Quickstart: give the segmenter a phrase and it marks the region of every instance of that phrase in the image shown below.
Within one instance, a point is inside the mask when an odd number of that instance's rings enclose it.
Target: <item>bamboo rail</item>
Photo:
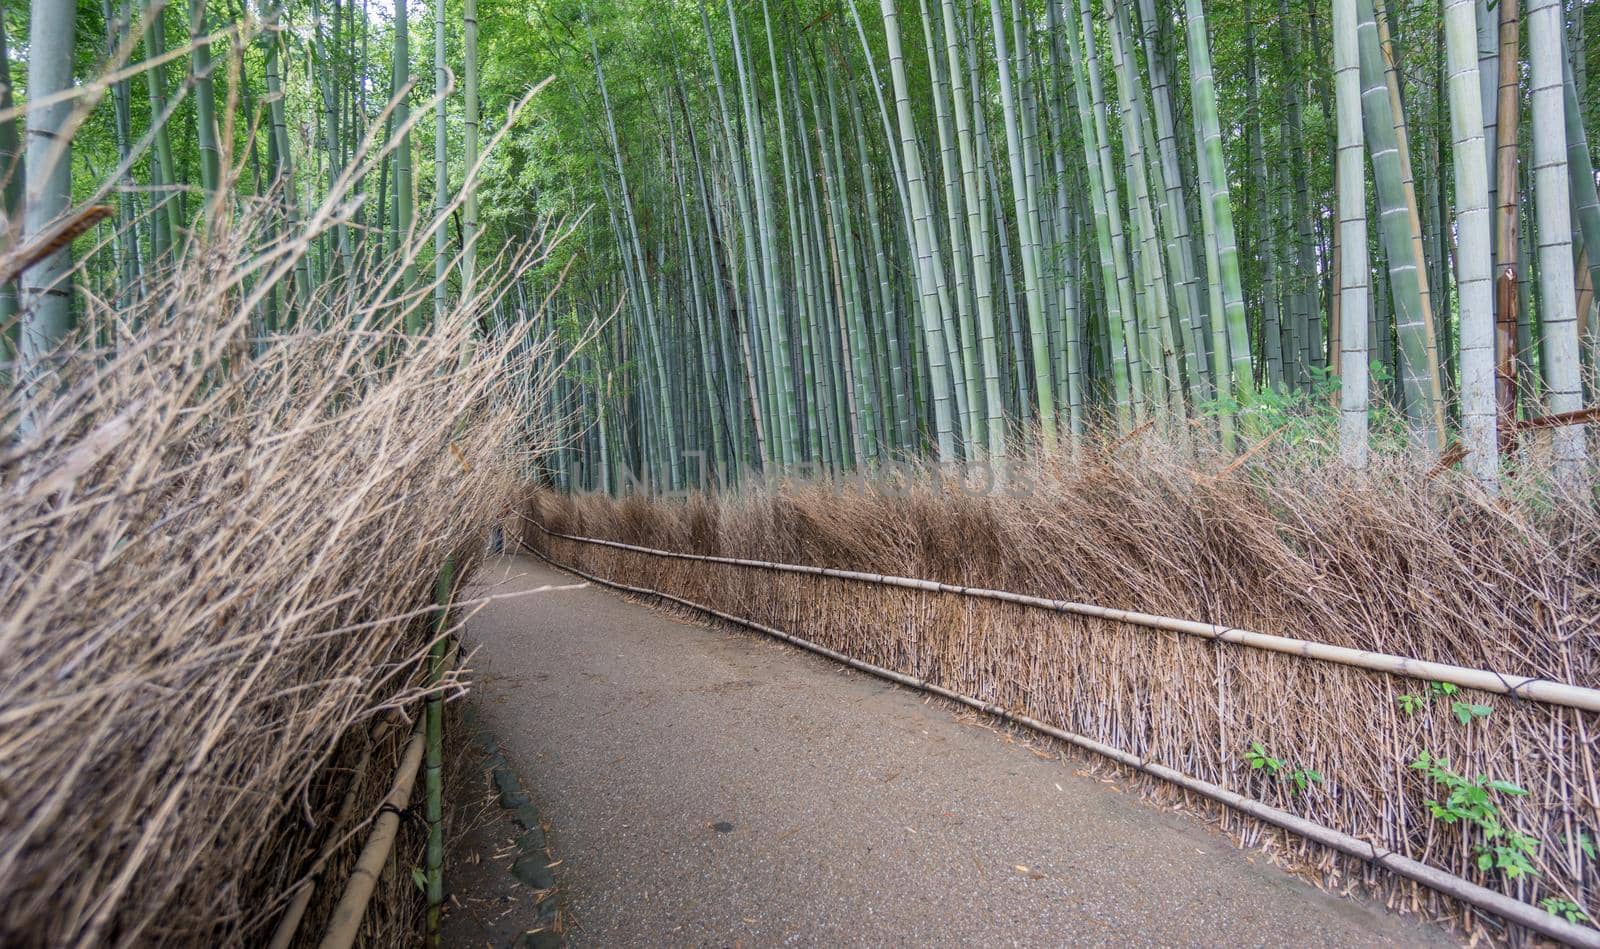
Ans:
[[[818,576],[1005,602],[1039,609],[1201,637],[1263,650],[1419,679],[1446,682],[1468,688],[1592,712],[1600,712],[1600,690],[1546,679],[1472,668],[1251,631],[1233,627],[996,590],[912,578],[830,568],[676,552],[554,532],[530,518],[525,518],[542,532],[561,539],[665,557]]]
[[[386,865],[399,830],[401,813],[409,804],[412,791],[423,757],[426,733],[420,721],[407,745],[393,784],[374,823],[372,832],[352,872],[346,889],[335,909],[327,929],[319,945],[320,949],[348,949],[355,943],[361,923],[380,876]]]
[[[428,734],[425,715],[420,717],[405,748],[389,792],[384,799],[370,834],[319,944],[319,949],[348,949],[355,944],[361,923],[398,834],[401,814],[409,805],[412,792],[423,761]],[[459,652],[457,645],[452,642],[439,669],[446,670],[454,666]]]
[[[1565,944],[1586,949],[1600,949],[1600,931],[1576,924],[1536,907],[1395,852],[1131,754],[1082,735],[1052,726],[1026,715],[949,690],[931,682],[868,663],[773,628],[680,597],[603,578],[560,563],[525,542],[521,545],[552,565],[599,584],[630,593],[657,597],[759,632],[881,678],[936,695],[1049,736],[1169,783],[1339,852],[1373,864]],[[544,533],[558,538],[680,558],[770,568],[789,568],[795,572],[877,582],[908,580],[854,572],[678,553],[556,533],[529,519]],[[965,593],[972,589],[924,581],[888,584],[919,589],[939,588],[939,592]],[[1037,598],[1008,594],[1000,598],[1035,606]],[[1003,591],[977,591],[973,595],[998,593]]]
[[[330,837],[319,854],[306,883],[296,894],[282,917],[268,945],[268,949],[289,949],[312,899],[321,873],[344,841],[342,830],[354,811],[367,767],[374,751],[387,736],[391,723],[383,722],[370,734],[353,770],[351,780],[335,816],[329,826]]]

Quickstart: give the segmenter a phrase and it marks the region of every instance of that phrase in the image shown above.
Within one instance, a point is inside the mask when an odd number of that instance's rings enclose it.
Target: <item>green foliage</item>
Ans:
[[[1260,742],[1252,741],[1245,756],[1247,762],[1252,770],[1264,771],[1270,776],[1275,776],[1284,768],[1284,763],[1280,759],[1268,755],[1265,748]]]
[[[1563,897],[1550,896],[1541,900],[1539,905],[1549,913],[1563,917],[1569,922],[1579,924],[1586,923],[1588,918],[1579,905],[1572,901]]]
[[[1197,404],[1199,414],[1214,418],[1230,415],[1238,417],[1242,430],[1258,437],[1272,436],[1274,444],[1296,456],[1315,461],[1330,460],[1337,457],[1339,420],[1338,395],[1340,385],[1334,370],[1324,367],[1308,367],[1312,380],[1308,387],[1293,391],[1268,387],[1254,391],[1247,400],[1240,400],[1228,394]],[[1408,450],[1408,433],[1404,412],[1379,399],[1369,412],[1369,428],[1372,452],[1379,455],[1398,455]],[[1392,378],[1392,373],[1380,364],[1374,362],[1372,377],[1375,390]]]
[[[1578,835],[1578,846],[1588,859],[1592,861],[1600,861],[1600,853],[1597,849],[1594,839],[1587,832],[1580,832]],[[1562,839],[1566,839],[1564,834]]]
[[[1470,724],[1475,719],[1486,717],[1493,709],[1489,706],[1459,701],[1451,702],[1452,712],[1459,722],[1464,725]]]
[[[1304,767],[1291,767],[1285,761],[1270,754],[1260,741],[1252,741],[1245,753],[1245,759],[1252,771],[1262,772],[1271,778],[1287,780],[1293,787],[1296,794],[1304,793],[1314,784],[1323,783],[1323,776],[1318,770]]]
[[[1499,870],[1509,879],[1539,875],[1532,861],[1541,844],[1539,840],[1506,824],[1497,801],[1498,796],[1521,797],[1529,792],[1513,783],[1480,775],[1470,780],[1451,769],[1449,760],[1422,750],[1410,765],[1411,769],[1421,772],[1446,792],[1442,800],[1426,799],[1425,803],[1436,820],[1449,825],[1461,824],[1466,833],[1476,832],[1477,840],[1472,841],[1478,869],[1482,871]]]
[[[1304,793],[1311,784],[1320,784],[1323,780],[1321,773],[1315,769],[1299,768],[1289,773],[1289,779],[1294,785],[1297,793]]]
[[[1478,719],[1487,717],[1493,710],[1491,706],[1469,702],[1455,698],[1460,692],[1460,688],[1451,682],[1429,682],[1426,695],[1404,694],[1397,697],[1397,702],[1406,716],[1413,716],[1427,705],[1429,699],[1449,701],[1452,714],[1461,725],[1468,725]]]

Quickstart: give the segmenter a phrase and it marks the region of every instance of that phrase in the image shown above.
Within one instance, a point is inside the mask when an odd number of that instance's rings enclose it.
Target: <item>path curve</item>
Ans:
[[[479,720],[497,739],[548,819],[574,946],[925,944],[950,941],[991,945],[1448,945],[1443,932],[1368,904],[1328,895],[1231,846],[1224,838],[1184,815],[1159,809],[1086,774],[1083,761],[1048,756],[952,707],[758,635],[689,623],[594,587],[496,600],[473,617],[466,628]],[[484,565],[480,592],[507,593],[573,579],[531,558],[504,556]]]

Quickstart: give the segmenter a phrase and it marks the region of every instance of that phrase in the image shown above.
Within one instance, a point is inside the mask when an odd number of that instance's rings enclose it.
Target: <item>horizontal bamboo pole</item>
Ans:
[[[401,813],[407,808],[424,755],[426,734],[421,716],[405,748],[391,788],[382,805],[371,832],[319,945],[319,949],[349,949],[354,945],[365,913],[398,834]],[[454,666],[459,651],[456,643],[452,643],[440,669],[447,670]]]
[[[374,822],[372,831],[351,874],[347,887],[335,909],[327,929],[319,945],[321,949],[349,949],[355,942],[366,910],[381,874],[386,865],[399,830],[401,813],[408,806],[415,781],[423,757],[425,733],[420,721],[406,747],[393,784],[380,813]]]
[[[904,577],[820,567],[685,553],[553,532],[528,517],[540,531],[556,538],[658,556],[819,576],[1012,603],[1033,608],[1118,622],[1145,628],[1176,632],[1278,653],[1425,680],[1446,682],[1467,688],[1593,712],[1600,712],[1600,690],[1534,677],[1478,669],[1256,632],[1237,628],[1082,603]]]
[[[751,629],[889,681],[931,693],[1022,726],[1107,758],[1337,851],[1365,861],[1563,943],[1585,949],[1600,949],[1600,931],[1572,923],[1541,909],[1403,855],[1158,764],[1078,734],[1052,726],[1031,717],[950,690],[927,681],[859,660],[779,630],[676,596],[599,577],[558,562],[524,542],[523,546],[554,566],[599,584],[634,594],[653,596]],[[601,540],[604,545],[649,551]],[[694,555],[678,555],[690,559],[721,560]],[[592,540],[547,532],[571,540]],[[805,568],[798,572],[813,572],[821,568]]]
[[[329,826],[330,834],[311,871],[305,884],[295,895],[276,929],[267,949],[288,949],[292,944],[314,893],[323,869],[337,852],[344,839],[341,830],[349,820],[355,809],[364,776],[374,750],[387,736],[390,726],[390,722],[382,722],[369,736],[352,770],[351,780],[334,818]]]

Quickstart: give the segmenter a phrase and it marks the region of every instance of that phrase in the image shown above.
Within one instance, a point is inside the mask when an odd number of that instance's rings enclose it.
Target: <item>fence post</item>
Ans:
[[[427,699],[425,715],[426,745],[425,770],[425,815],[427,827],[426,868],[426,938],[428,947],[438,947],[440,943],[440,919],[443,902],[442,868],[444,848],[442,813],[442,699],[436,692]],[[430,688],[436,687],[443,672],[447,650],[443,634],[448,627],[449,606],[455,579],[455,557],[447,557],[436,580],[435,591],[436,610],[435,635],[430,651],[427,681]]]

